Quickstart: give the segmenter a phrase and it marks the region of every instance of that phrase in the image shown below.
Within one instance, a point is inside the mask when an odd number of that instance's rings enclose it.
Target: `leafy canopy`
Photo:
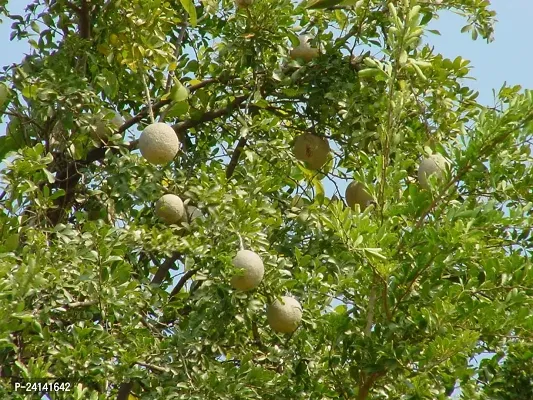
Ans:
[[[0,18],[12,22],[12,40],[27,42],[33,50],[19,64],[3,66],[0,79],[10,89],[0,115],[7,128],[0,138],[0,369],[1,377],[67,379],[75,384],[71,393],[50,393],[53,399],[446,399],[459,387],[464,399],[532,399],[533,299],[532,172],[533,92],[512,86],[499,89],[494,107],[483,107],[467,84],[470,68],[466,58],[447,59],[433,49],[427,24],[446,8],[465,17],[464,33],[492,41],[494,16],[488,0],[421,1],[409,0],[310,1],[299,5],[289,1],[256,0],[247,7],[236,8],[231,0],[149,0],[33,0],[22,15],[9,14],[6,0],[0,0]],[[140,131],[154,120],[172,125],[182,148],[173,162],[157,167],[143,159],[137,148]],[[232,262],[242,238],[243,246],[261,255],[266,273],[258,289],[248,292],[233,290],[230,281],[235,272]],[[303,308],[303,321],[293,335],[276,334],[267,324],[266,306],[285,294],[297,298]],[[306,132],[328,139],[331,150],[327,163],[316,172],[293,156],[293,139]],[[156,217],[153,204],[165,193],[174,193],[202,215],[170,226]],[[451,161],[441,180],[431,177],[429,191],[417,184],[418,162],[432,153],[440,153]],[[363,212],[344,206],[344,190],[352,180],[362,183],[374,200]],[[300,34],[308,34],[320,55],[309,62],[288,57]],[[4,378],[0,390],[5,398],[23,399]],[[109,136],[94,136],[96,114],[106,122]],[[112,124],[117,110],[125,121],[118,129]],[[473,357],[489,352],[489,358],[479,363]]]

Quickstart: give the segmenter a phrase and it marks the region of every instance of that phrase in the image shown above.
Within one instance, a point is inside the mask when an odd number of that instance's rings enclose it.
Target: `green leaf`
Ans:
[[[360,70],[357,74],[361,77],[373,77],[377,75],[383,73],[377,68],[365,68],[367,69]]]
[[[38,87],[35,85],[27,85],[23,87],[22,94],[25,98],[33,100],[37,99],[37,91]]]
[[[323,9],[331,7],[338,5],[342,3],[342,0],[313,0],[305,7],[308,9]]]
[[[193,0],[180,0],[180,1],[182,5],[189,15],[189,20],[192,26],[196,26],[197,22],[197,15]]]
[[[400,65],[405,65],[407,61],[408,57],[408,55],[406,51],[404,50],[402,50],[400,55],[399,60]]]
[[[45,174],[49,183],[53,183],[55,182],[55,178],[53,174],[45,168],[44,167],[43,171]]]
[[[167,117],[170,118],[182,117],[184,115],[189,111],[189,105],[188,103],[184,101],[185,102],[178,102],[171,105],[166,114]]]
[[[18,248],[20,241],[20,235],[17,233],[8,236],[4,243],[5,249],[7,252],[11,252],[16,250]]]
[[[34,320],[35,318],[35,317],[31,312],[27,311],[25,312],[17,313],[13,314],[13,317],[25,322],[30,322]]]
[[[426,12],[422,14],[424,15],[423,16],[420,22],[421,27],[422,26],[426,25],[431,21],[433,17],[433,13],[431,12]]]
[[[367,253],[372,256],[374,256],[380,259],[386,260],[386,258],[382,253],[381,254],[382,250],[381,248],[363,248],[365,249],[361,249],[366,253]]]
[[[20,148],[15,141],[12,136],[4,136],[0,137],[0,161],[2,161],[7,154]]]
[[[37,22],[36,21],[32,21],[31,26],[32,30],[36,33],[40,33],[40,28]]]

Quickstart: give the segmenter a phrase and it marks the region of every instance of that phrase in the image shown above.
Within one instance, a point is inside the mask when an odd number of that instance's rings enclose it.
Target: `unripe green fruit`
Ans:
[[[302,307],[296,299],[288,296],[282,296],[281,301],[276,299],[274,302],[267,307],[267,319],[270,326],[274,331],[281,333],[291,333],[295,331],[300,323],[302,318]]]
[[[255,252],[248,250],[239,250],[232,261],[233,266],[241,270],[231,278],[231,284],[234,288],[242,291],[246,291],[254,289],[261,283],[264,275],[264,264],[260,257]]]
[[[157,122],[147,126],[142,133],[139,139],[139,148],[142,155],[149,163],[161,165],[165,164],[173,160],[179,149],[180,144],[176,134],[172,127],[164,123]]]
[[[300,41],[299,45],[292,49],[289,54],[291,58],[295,60],[298,59],[302,59],[306,62],[308,62],[315,58],[319,56],[319,50],[316,48],[312,48],[309,43],[309,36],[305,35],[299,35],[299,41]]]
[[[174,224],[180,221],[184,217],[185,213],[185,207],[181,198],[173,194],[164,194],[156,203],[155,208],[155,212],[157,216],[167,224]]]
[[[2,83],[0,83],[0,108],[2,108],[6,102],[8,97],[9,93],[8,89],[6,85]]]
[[[356,181],[352,181],[348,186],[345,193],[346,201],[349,207],[353,209],[355,208],[355,204],[359,204],[361,211],[364,211],[370,204],[374,200],[372,196],[364,189],[364,185]]]
[[[419,166],[418,173],[418,178],[420,185],[423,189],[429,189],[429,177],[434,174],[440,179],[442,178],[446,169],[448,162],[441,154],[435,153],[426,158],[422,160]]]
[[[308,133],[297,136],[294,143],[293,150],[294,154],[297,159],[306,163],[311,170],[316,170],[322,167],[327,161],[330,149],[327,139]]]

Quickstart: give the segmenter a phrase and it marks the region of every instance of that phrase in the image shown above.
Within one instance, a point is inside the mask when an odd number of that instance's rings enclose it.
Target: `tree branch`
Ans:
[[[248,95],[242,95],[236,97],[228,106],[213,111],[209,111],[203,114],[201,118],[197,119],[191,119],[183,121],[173,125],[173,129],[178,133],[179,132],[184,131],[210,121],[229,114],[248,98]]]
[[[171,268],[179,258],[180,256],[179,252],[174,252],[172,256],[163,262],[159,267],[151,282],[154,285],[160,285],[166,277],[169,272]]]
[[[136,361],[136,364],[143,367],[150,369],[150,370],[162,373],[168,373],[169,371],[168,369],[151,364],[145,363],[140,361]]]
[[[125,382],[120,385],[120,386],[117,397],[117,400],[128,400],[133,384],[132,382]]]
[[[239,160],[241,154],[243,150],[247,143],[247,138],[245,137],[241,137],[237,143],[237,144],[233,153],[230,161],[227,166],[226,171],[226,178],[229,179],[231,178],[234,172]]]
[[[381,377],[385,375],[385,372],[381,371],[380,372],[376,372],[371,374],[368,378],[360,383],[357,398],[357,400],[365,400],[368,396],[370,390],[376,381]]]
[[[90,39],[90,12],[88,2],[87,0],[81,0],[81,6],[78,13],[79,23],[80,37],[83,39]]]
[[[265,352],[269,349],[263,344],[259,333],[257,324],[255,320],[252,320],[252,331],[254,342],[259,348],[261,351]]]
[[[169,299],[171,299],[178,294],[185,285],[188,279],[189,279],[199,270],[197,269],[192,269],[190,270],[185,272],[183,276],[180,279],[170,294]]]

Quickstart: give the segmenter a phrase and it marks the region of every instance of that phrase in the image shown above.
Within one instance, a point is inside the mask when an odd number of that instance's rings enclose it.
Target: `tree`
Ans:
[[[463,31],[492,41],[494,14],[485,0],[310,2],[311,7],[286,1],[257,0],[252,2],[168,0],[34,0],[22,15],[10,15],[0,0],[0,15],[13,22],[12,40],[27,41],[33,50],[21,63],[4,67],[1,77],[9,91],[0,116],[9,126],[0,140],[1,171],[0,216],[0,376],[20,379],[67,379],[73,384],[71,393],[49,393],[53,399],[446,399],[459,387],[465,399],[517,398],[532,391],[530,381],[498,391],[531,343],[533,329],[532,190],[533,92],[504,86],[493,108],[477,103],[477,93],[465,86],[470,64],[465,58],[447,59],[421,40],[429,23],[444,8],[461,13],[469,20]],[[173,127],[182,147],[172,162],[161,165],[150,164],[137,152],[139,133],[152,122],[163,122]],[[264,276],[258,288],[242,292],[232,288],[233,258],[242,247],[255,252],[264,264]],[[295,333],[275,333],[268,324],[265,307],[286,294],[299,300],[304,315]],[[327,141],[330,151],[326,163],[303,163],[293,153],[295,138],[308,133]],[[165,194],[175,194],[199,215],[169,225],[156,216],[155,203]],[[438,152],[450,162],[433,166],[424,189],[417,179],[419,161]],[[354,180],[372,200],[346,207],[344,190]],[[313,50],[309,57],[290,57],[291,49],[303,43]],[[25,399],[4,379],[2,395]],[[472,357],[487,352],[496,354],[491,362],[473,363]]]

